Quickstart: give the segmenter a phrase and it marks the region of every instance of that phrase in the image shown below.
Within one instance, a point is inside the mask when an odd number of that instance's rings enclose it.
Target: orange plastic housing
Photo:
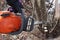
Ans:
[[[20,29],[21,27],[22,21],[20,16],[16,16],[14,13],[7,11],[0,11],[0,33],[4,33],[3,34],[14,32]],[[1,16],[3,14],[10,14],[10,16],[5,17]]]

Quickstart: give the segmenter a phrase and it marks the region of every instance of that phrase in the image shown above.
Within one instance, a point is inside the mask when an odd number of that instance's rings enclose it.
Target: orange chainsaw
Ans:
[[[31,25],[30,26],[30,30],[28,31],[32,31],[34,23],[34,19],[30,17],[27,18],[26,23],[25,22],[26,27],[23,26],[24,21],[23,23],[22,18],[23,17],[15,15],[13,12],[5,11],[0,11],[0,33],[5,34],[18,34],[23,31],[24,28],[27,29],[27,26],[29,18],[32,19]],[[27,31],[26,29],[25,31]]]

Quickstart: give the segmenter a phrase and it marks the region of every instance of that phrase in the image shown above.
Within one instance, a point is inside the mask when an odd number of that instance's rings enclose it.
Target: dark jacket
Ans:
[[[19,0],[6,0],[7,2],[11,2],[11,3]]]

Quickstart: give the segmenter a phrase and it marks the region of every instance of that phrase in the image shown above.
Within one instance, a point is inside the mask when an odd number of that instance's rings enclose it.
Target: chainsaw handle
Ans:
[[[21,16],[22,20],[22,24],[20,29],[18,31],[9,33],[9,34],[14,35],[20,34],[23,30],[23,29],[25,26],[26,19],[23,12],[22,11],[21,15],[18,16]]]
[[[5,17],[10,16],[10,14],[3,14],[0,16]]]

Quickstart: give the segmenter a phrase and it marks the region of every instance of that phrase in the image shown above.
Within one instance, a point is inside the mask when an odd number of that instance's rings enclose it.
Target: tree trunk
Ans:
[[[46,21],[47,19],[47,15],[45,5],[45,0],[40,0],[40,3],[39,0],[35,0],[35,4],[37,15],[38,15],[39,21]]]

